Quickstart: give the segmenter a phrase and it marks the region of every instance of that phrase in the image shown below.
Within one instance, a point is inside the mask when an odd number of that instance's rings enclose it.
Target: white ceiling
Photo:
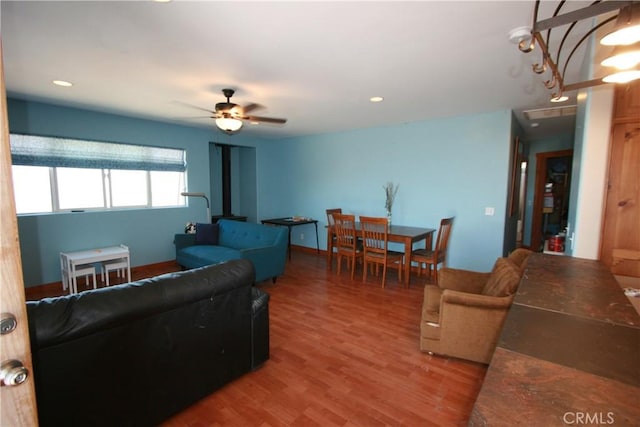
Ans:
[[[534,1],[313,2],[173,1],[165,4],[150,1],[14,2],[3,0],[0,4],[2,38],[6,84],[8,96],[211,128],[213,120],[199,117],[204,112],[187,107],[184,103],[211,109],[224,99],[220,90],[227,87],[237,89],[232,101],[241,104],[255,102],[267,107],[254,114],[288,118],[286,126],[248,125],[241,131],[275,138],[341,131],[501,110],[551,107],[550,92],[543,86],[543,77],[531,72],[531,64],[540,60],[540,53],[522,54],[509,39],[509,30],[532,23]],[[540,133],[554,131],[554,121],[546,118],[534,130],[525,122],[526,129]],[[557,1],[542,3],[540,17],[550,17]],[[50,84],[55,78],[74,82],[70,89]],[[567,2],[566,11],[586,6],[590,2]],[[577,70],[585,53],[578,52],[570,64]],[[579,80],[571,69],[564,80],[569,84]],[[368,102],[371,96],[384,96],[382,104]],[[573,92],[569,104],[576,104]]]

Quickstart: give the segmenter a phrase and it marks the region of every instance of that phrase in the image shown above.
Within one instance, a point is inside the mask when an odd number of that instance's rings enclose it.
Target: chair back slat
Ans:
[[[355,216],[345,214],[336,213],[332,214],[334,222],[333,226],[336,237],[336,245],[339,251],[341,249],[355,250],[357,239],[355,223]]]
[[[385,255],[387,250],[388,230],[388,220],[384,217],[365,217],[361,216],[360,219],[365,254],[368,252]]]
[[[441,220],[440,226],[437,237],[436,242],[435,253],[446,253],[448,246],[449,239],[451,232],[453,220],[455,218],[451,217],[449,218],[445,218]]]
[[[334,218],[334,214],[341,214],[342,212],[342,208],[335,208],[331,209],[326,209],[327,221],[328,226],[331,227],[333,226],[335,222]]]
[[[402,282],[402,276],[403,258],[404,254],[390,251],[388,251],[388,219],[385,217],[368,217],[360,216],[361,234],[364,244],[364,266],[363,281],[366,281],[367,273],[367,267],[370,262],[376,264],[376,273],[378,264],[383,266],[382,288],[385,286],[387,268],[390,264],[396,266],[398,270],[398,281]]]

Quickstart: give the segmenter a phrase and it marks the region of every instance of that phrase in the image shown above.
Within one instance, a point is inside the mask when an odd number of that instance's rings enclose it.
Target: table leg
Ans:
[[[68,275],[68,268],[66,264],[66,259],[61,252],[60,256],[61,276],[61,280],[63,288],[63,291],[67,289],[68,287],[68,282],[66,278]]]
[[[332,269],[333,249],[333,233],[331,229],[328,225],[327,230],[327,269],[331,270]]]
[[[404,257],[404,273],[403,282],[408,288],[409,284],[409,280],[411,272],[411,262],[412,240],[409,238],[405,240]]]
[[[318,230],[317,222],[314,223],[315,227],[316,239],[317,253],[320,253],[319,247]]]
[[[78,292],[77,289],[77,280],[75,267],[75,263],[71,261],[70,266],[70,294],[75,294]]]
[[[288,225],[290,226],[287,226],[288,230],[288,257],[290,261],[291,259],[291,236],[292,226]]]

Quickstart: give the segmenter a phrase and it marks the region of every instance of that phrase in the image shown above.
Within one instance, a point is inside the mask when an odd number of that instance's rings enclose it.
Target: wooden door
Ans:
[[[543,227],[544,217],[544,190],[548,175],[547,171],[548,167],[547,162],[553,159],[573,156],[573,150],[558,150],[560,151],[538,153],[536,156],[536,168],[535,177],[534,200],[532,212],[532,222],[530,242],[530,248],[535,251],[541,250],[544,243]],[[569,198],[568,189],[564,196],[567,202]]]
[[[610,149],[607,189],[600,258],[617,275],[640,277],[640,81],[617,89]]]
[[[0,387],[0,426],[37,426],[37,415],[28,325],[25,306],[25,295],[19,247],[17,223],[11,175],[11,166],[6,98],[2,58],[2,48],[0,40],[0,182],[0,239],[2,247],[0,263],[1,278],[0,285],[0,312],[4,318],[7,312],[13,314],[17,320],[16,329],[12,332],[0,335],[0,361],[18,360],[27,368],[29,374],[26,381],[19,385]]]

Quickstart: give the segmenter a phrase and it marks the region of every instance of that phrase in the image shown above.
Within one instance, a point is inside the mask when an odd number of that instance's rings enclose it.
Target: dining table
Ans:
[[[411,271],[411,263],[410,258],[414,243],[420,242],[424,240],[426,248],[432,248],[433,240],[433,235],[436,229],[432,228],[419,227],[391,224],[388,229],[388,242],[400,243],[404,245],[403,276],[403,282],[408,284]],[[327,269],[331,269],[332,265],[335,233],[331,226],[327,226]],[[358,233],[361,231],[360,223],[356,222],[355,226]]]

